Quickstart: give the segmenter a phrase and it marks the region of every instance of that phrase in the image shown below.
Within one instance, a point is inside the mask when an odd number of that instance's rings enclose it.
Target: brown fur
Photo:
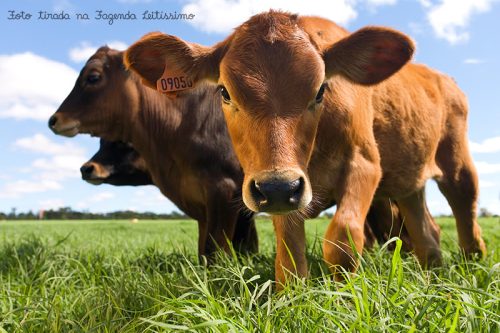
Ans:
[[[153,182],[161,191],[185,213],[198,221],[199,229],[199,255],[210,255],[219,247],[228,251],[227,239],[233,239],[235,248],[245,251],[257,252],[258,243],[253,214],[240,210],[239,200],[242,177],[241,168],[233,152],[227,133],[227,129],[220,112],[216,112],[220,107],[219,97],[213,85],[203,85],[188,94],[182,95],[173,101],[142,85],[137,76],[125,70],[120,52],[105,47],[100,49],[90,59],[82,70],[72,91],[49,121],[50,128],[57,134],[72,136],[78,133],[89,133],[111,141],[131,142],[145,161]],[[101,79],[94,84],[89,84],[88,77],[94,73],[100,73]]]
[[[153,183],[153,176],[146,166],[147,162],[131,145],[107,140],[132,140],[148,158],[149,163],[157,163],[151,167],[156,173],[156,185],[185,212],[199,221],[200,233],[199,246],[200,254],[208,254],[218,246],[223,247],[227,244],[224,238],[230,231],[220,229],[219,222],[214,226],[207,226],[213,221],[205,222],[204,210],[217,209],[221,204],[232,210],[238,207],[234,199],[220,198],[219,188],[211,186],[221,181],[221,177],[242,177],[234,162],[234,154],[230,146],[218,101],[212,102],[213,95],[211,86],[200,87],[194,94],[181,94],[175,102],[139,85],[136,77],[124,71],[120,53],[103,47],[91,58],[83,69],[72,92],[52,118],[58,121],[50,126],[56,133],[71,136],[80,133],[90,133],[102,137],[100,150],[85,166],[92,165],[94,178],[87,180],[96,183],[106,182],[115,185],[145,185]],[[405,233],[400,227],[400,220],[389,218],[390,210],[374,206],[378,214],[372,214],[365,230],[366,241],[371,245],[376,240],[382,243],[388,240],[390,230]],[[247,213],[239,213],[232,240],[235,248],[244,251],[257,251],[257,236],[254,222]],[[86,77],[96,71],[103,75],[102,82],[89,86],[85,81]],[[196,210],[210,196],[216,197],[209,204],[216,206]],[[213,233],[219,233],[219,244],[212,244]],[[181,167],[172,166],[173,162],[181,163]],[[213,220],[217,212],[208,214]],[[201,162],[209,157],[209,162]],[[407,242],[407,248],[411,248],[411,244]],[[204,198],[199,197],[207,192]],[[200,129],[205,132],[197,133]],[[370,231],[373,227],[375,234]]]
[[[149,85],[153,85],[165,63],[173,63],[193,79],[217,79],[232,98],[222,105],[235,150],[245,172],[243,198],[248,207],[259,212],[263,200],[255,192],[255,186],[265,181],[275,187],[301,181],[302,186],[299,200],[287,203],[291,207],[275,206],[268,210],[277,214],[274,219],[277,238],[276,279],[285,282],[287,270],[304,276],[307,270],[304,252],[303,217],[315,215],[333,201],[338,203],[338,209],[327,230],[323,247],[325,260],[336,273],[338,265],[351,271],[357,265],[350,244],[350,237],[358,253],[363,251],[363,225],[371,202],[391,198],[398,203],[418,258],[424,266],[440,263],[439,231],[425,205],[424,188],[426,179],[435,178],[441,190],[448,200],[456,218],[460,246],[468,254],[477,253],[484,254],[486,250],[475,215],[478,189],[476,172],[468,150],[466,136],[467,106],[464,96],[451,79],[424,66],[406,63],[413,53],[413,43],[403,34],[384,28],[366,28],[340,39],[345,31],[324,20],[271,11],[253,17],[222,42],[213,47],[204,47],[187,43],[174,36],[162,35],[146,36],[127,50],[126,65],[141,74]],[[323,81],[328,85],[322,103],[314,103],[315,95]],[[321,30],[334,29],[329,43],[323,39]],[[154,44],[158,56],[141,59]],[[146,62],[150,72],[143,71]]]

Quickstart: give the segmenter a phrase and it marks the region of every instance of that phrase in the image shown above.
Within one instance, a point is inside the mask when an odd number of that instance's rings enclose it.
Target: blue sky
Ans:
[[[210,45],[222,39],[237,25],[253,14],[271,8],[280,8],[304,14],[313,14],[330,18],[352,31],[367,25],[382,25],[389,26],[409,34],[417,43],[416,61],[425,64],[453,76],[468,97],[470,106],[469,133],[473,155],[480,177],[480,206],[500,214],[500,67],[500,0],[310,0],[306,1],[292,0],[251,1],[247,0],[126,0],[94,1],[56,0],[52,1],[28,0],[1,0],[0,5],[0,211],[9,212],[13,207],[23,211],[70,206],[77,209],[98,212],[127,209],[142,211],[168,212],[177,209],[153,187],[113,187],[108,185],[94,186],[79,180],[79,166],[97,151],[98,140],[85,135],[69,138],[54,136],[45,123],[72,88],[78,72],[86,60],[98,46],[106,44],[123,49],[149,31],[161,31],[203,44]],[[195,17],[190,21],[141,20],[144,10],[154,11],[194,13]],[[433,214],[450,213],[449,207],[431,180],[428,185],[428,204]],[[104,14],[130,12],[136,14],[137,20],[116,20],[110,25],[108,21],[95,19],[97,9]],[[39,11],[70,14],[71,19],[63,21],[38,21]],[[8,20],[10,9],[19,14],[24,11],[33,15],[30,20]],[[85,21],[75,19],[77,13],[87,13],[90,19]]]

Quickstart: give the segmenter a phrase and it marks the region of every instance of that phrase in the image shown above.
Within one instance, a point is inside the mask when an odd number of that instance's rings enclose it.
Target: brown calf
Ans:
[[[407,63],[413,54],[414,44],[405,35],[387,28],[368,27],[351,34],[326,20],[272,11],[252,17],[225,40],[210,48],[186,42],[174,36],[157,33],[146,35],[127,50],[125,59],[127,66],[141,75],[145,83],[154,88],[165,70],[182,74],[197,82],[207,79],[218,82],[225,117],[234,147],[245,174],[242,193],[245,204],[254,211],[264,211],[272,213],[277,239],[276,279],[283,282],[290,271],[304,277],[307,273],[303,217],[315,215],[331,202],[337,202],[338,208],[327,230],[323,245],[324,258],[335,273],[339,266],[351,271],[356,268],[357,262],[349,241],[350,236],[358,253],[363,251],[363,227],[371,201],[391,198],[397,201],[419,260],[424,265],[439,264],[441,260],[437,230],[425,202],[425,181],[430,178],[436,179],[442,192],[447,198],[456,218],[460,246],[466,254],[486,252],[476,219],[477,175],[468,150],[466,134],[467,104],[464,95],[450,78],[424,66]]]
[[[49,121],[49,126],[57,135],[72,136],[81,133],[89,133],[111,141],[131,142],[145,161],[153,182],[163,194],[185,213],[198,221],[199,231],[198,251],[200,255],[210,255],[219,247],[228,251],[227,239],[232,239],[236,228],[244,233],[242,244],[234,244],[235,248],[241,247],[243,251],[257,252],[258,244],[253,213],[242,211],[239,202],[243,174],[232,148],[220,109],[220,96],[215,93],[215,86],[203,85],[173,101],[142,85],[137,76],[125,70],[121,53],[103,46],[91,57],[82,70],[73,89]]]

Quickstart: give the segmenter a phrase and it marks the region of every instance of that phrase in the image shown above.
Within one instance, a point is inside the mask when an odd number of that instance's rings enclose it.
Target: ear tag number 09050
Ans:
[[[161,78],[157,80],[157,90],[162,93],[168,93],[180,91],[192,88],[193,84],[192,80],[184,73],[171,67],[166,65],[163,74]]]

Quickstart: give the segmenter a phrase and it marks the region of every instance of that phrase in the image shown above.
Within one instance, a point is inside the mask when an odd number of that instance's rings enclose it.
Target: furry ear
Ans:
[[[156,89],[158,80],[163,75],[167,68],[173,72],[180,73],[187,76],[194,83],[203,79],[218,80],[219,72],[219,64],[225,49],[223,43],[219,44],[214,47],[206,47],[193,43],[189,43],[177,37],[157,32],[153,32],[144,36],[125,51],[124,61],[127,68],[137,73],[142,79],[144,84],[155,89]]]
[[[378,83],[388,78],[396,72],[411,59],[415,48],[413,43],[410,38],[399,32],[387,28],[375,27],[366,27],[348,36],[329,47],[323,53],[323,58],[325,62],[326,77],[338,74],[343,76],[353,82],[365,85],[370,85]]]

